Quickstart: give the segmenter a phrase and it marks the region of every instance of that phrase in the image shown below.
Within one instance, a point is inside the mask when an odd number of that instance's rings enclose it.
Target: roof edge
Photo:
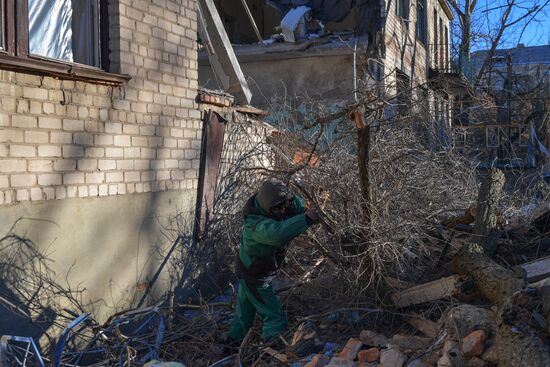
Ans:
[[[448,16],[449,20],[454,20],[454,15],[447,1],[448,0],[438,0],[440,4],[447,16]]]

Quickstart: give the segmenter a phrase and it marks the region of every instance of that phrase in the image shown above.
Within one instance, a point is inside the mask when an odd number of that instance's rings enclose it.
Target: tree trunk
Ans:
[[[454,270],[460,274],[470,275],[483,296],[494,303],[499,304],[516,291],[524,286],[525,282],[521,274],[516,273],[498,264],[484,253],[483,247],[479,244],[474,243],[470,243],[464,245],[453,261],[452,265]]]
[[[497,228],[498,216],[498,206],[504,185],[505,181],[504,174],[499,170],[491,170],[486,178],[482,183],[478,196],[477,207],[477,212],[474,227],[474,234],[479,235],[481,239],[485,238],[491,231]]]
[[[453,269],[460,274],[470,275],[483,296],[499,306],[497,321],[497,332],[496,341],[499,354],[499,367],[525,366],[532,367],[539,367],[550,366],[550,349],[531,326],[533,302],[528,302],[531,295],[526,291],[521,289],[528,285],[521,271],[516,272],[499,265],[487,255],[488,235],[496,229],[497,219],[497,208],[504,183],[504,176],[502,172],[497,170],[491,170],[481,186],[478,201],[478,212],[473,233],[480,235],[479,240],[475,243],[465,244],[453,260]]]
[[[458,61],[459,70],[463,72],[467,77],[471,77],[469,68],[470,66],[470,52],[471,30],[471,15],[468,9],[465,9],[465,12],[462,18],[463,25],[461,26],[462,36],[460,46],[459,60]]]
[[[474,234],[479,236],[477,242],[465,244],[453,260],[452,266],[456,272],[471,276],[484,297],[495,303],[499,304],[516,291],[524,286],[525,282],[522,276],[496,263],[488,256],[493,250],[488,248],[491,244],[488,235],[497,229],[498,205],[504,184],[504,176],[501,170],[491,170],[481,185],[477,203],[477,213],[474,228]]]
[[[371,222],[372,190],[372,185],[370,180],[369,167],[370,134],[370,126],[364,121],[364,117],[361,111],[355,110],[352,116],[356,125],[357,131],[358,163],[358,167],[361,190],[363,201],[363,205],[364,223],[369,226]]]

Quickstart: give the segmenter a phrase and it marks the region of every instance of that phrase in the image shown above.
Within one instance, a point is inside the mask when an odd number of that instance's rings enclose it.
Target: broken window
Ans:
[[[99,56],[99,7],[98,0],[28,0],[29,36],[29,53],[32,54],[65,61],[74,62],[100,67]]]
[[[408,19],[409,17],[409,1],[407,0],[396,0],[396,14],[404,19]]]
[[[416,36],[418,40],[425,44],[427,40],[427,35],[426,16],[427,18],[426,9],[426,0],[418,0],[417,6],[416,23]]]
[[[467,133],[466,129],[457,129],[455,133],[455,146],[458,148],[462,148],[466,146],[467,137]]]

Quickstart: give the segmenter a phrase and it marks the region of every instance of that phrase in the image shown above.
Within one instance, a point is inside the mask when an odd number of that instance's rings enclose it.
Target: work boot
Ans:
[[[264,342],[265,346],[273,349],[279,352],[284,353],[287,347],[287,345],[282,341],[280,337],[277,336]]]
[[[289,347],[288,350],[290,352],[301,358],[309,355],[318,353],[322,351],[324,346],[323,344],[319,342],[315,337],[310,339],[305,339],[301,340],[294,345]]]

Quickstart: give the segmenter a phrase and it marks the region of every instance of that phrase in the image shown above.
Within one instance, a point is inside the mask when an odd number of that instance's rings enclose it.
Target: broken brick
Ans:
[[[321,367],[325,366],[329,363],[330,359],[331,358],[323,354],[317,354],[315,355],[314,355],[311,361],[307,363],[304,367]]]
[[[482,355],[484,348],[486,337],[486,333],[482,330],[477,330],[472,332],[463,338],[462,341],[461,351],[464,356],[468,358]]]
[[[339,354],[339,357],[349,360],[354,360],[356,357],[363,344],[362,341],[354,338],[350,338],[342,350]]]
[[[380,363],[387,367],[403,367],[408,357],[399,350],[392,346],[388,347],[390,348],[381,351]]]
[[[378,361],[380,358],[380,350],[377,348],[371,348],[364,350],[360,351],[357,355],[359,362],[371,362]]]
[[[360,334],[360,338],[363,343],[369,345],[369,346],[386,347],[388,343],[388,339],[385,336],[381,335],[369,330],[363,330]]]

